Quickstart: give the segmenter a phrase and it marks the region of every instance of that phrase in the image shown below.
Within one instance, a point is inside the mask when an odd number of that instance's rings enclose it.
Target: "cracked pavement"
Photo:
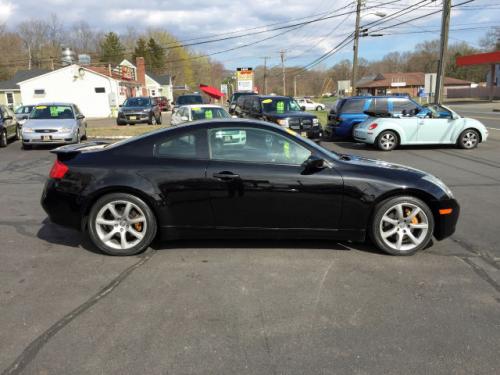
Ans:
[[[397,258],[380,254],[370,245],[321,241],[181,241],[161,243],[140,256],[125,258],[104,256],[96,252],[82,234],[49,223],[39,204],[43,184],[54,157],[46,148],[23,152],[17,142],[0,151],[0,374],[86,374],[90,373],[149,374],[403,374],[489,374],[500,373],[500,219],[500,131],[491,130],[491,139],[476,150],[468,152],[451,148],[414,148],[382,153],[361,145],[345,142],[325,144],[338,150],[410,165],[437,175],[450,185],[463,208],[456,235],[412,257]]]

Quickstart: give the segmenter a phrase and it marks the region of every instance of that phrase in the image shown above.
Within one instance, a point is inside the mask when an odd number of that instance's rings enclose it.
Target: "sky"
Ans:
[[[186,43],[198,42],[195,38],[216,38],[239,35],[244,37],[190,47],[200,53],[211,54],[213,58],[223,62],[227,68],[254,66],[261,65],[265,56],[269,57],[268,66],[280,65],[280,51],[285,50],[286,64],[292,66],[305,66],[335,47],[354,30],[355,14],[355,0],[255,0],[251,1],[225,0],[213,0],[209,1],[191,0],[170,1],[154,0],[140,1],[132,0],[0,0],[0,23],[6,23],[9,29],[14,29],[18,23],[26,20],[47,18],[54,12],[66,25],[83,20],[96,30],[124,33],[128,26],[140,30],[158,27],[164,28]],[[442,1],[402,0],[365,0],[362,12],[361,25],[377,22],[369,27],[370,32],[385,27],[389,28],[379,31],[380,37],[365,37],[360,39],[359,56],[370,60],[379,59],[388,52],[412,50],[417,43],[438,38],[442,15],[436,14],[419,19],[417,18],[442,8]],[[465,41],[477,47],[479,40],[493,26],[500,26],[500,0],[476,0],[452,9],[450,43]],[[348,44],[316,67],[328,67],[345,58],[352,58],[352,44]],[[272,31],[273,28],[290,26],[301,22],[314,20],[323,17],[329,17],[320,21]],[[413,4],[415,9],[407,14],[390,15],[401,10]],[[453,6],[467,0],[452,0]],[[231,48],[238,48],[233,51],[218,53]],[[402,25],[389,27],[400,22],[408,22]],[[256,44],[243,48],[239,48],[251,43]]]

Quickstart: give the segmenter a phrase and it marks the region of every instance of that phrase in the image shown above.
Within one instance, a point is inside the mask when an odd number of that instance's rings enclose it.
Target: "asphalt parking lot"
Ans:
[[[500,114],[477,105],[457,104],[454,108],[461,114],[478,118],[490,128],[490,138],[476,150],[466,151],[450,147],[411,147],[384,153],[364,145],[346,141],[328,142],[323,145],[335,150],[409,165],[435,174],[451,187],[462,208],[457,231],[453,236],[412,257],[399,258],[383,255],[368,244],[338,243],[323,241],[182,241],[161,243],[139,256],[127,258],[111,257],[97,253],[83,234],[50,224],[39,203],[43,185],[54,158],[48,149],[22,150],[17,142],[0,151],[0,358],[0,372],[4,374],[85,374],[89,373],[158,374],[500,374],[500,118]]]

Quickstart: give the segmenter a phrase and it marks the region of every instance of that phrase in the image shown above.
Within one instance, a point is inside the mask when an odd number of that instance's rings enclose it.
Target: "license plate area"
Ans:
[[[42,141],[50,141],[52,140],[52,136],[46,135],[42,135],[41,138]]]
[[[132,120],[136,120],[136,116],[130,116],[129,119]]]

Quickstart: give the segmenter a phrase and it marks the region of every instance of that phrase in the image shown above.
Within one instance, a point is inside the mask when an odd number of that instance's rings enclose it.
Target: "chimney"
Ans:
[[[136,60],[136,75],[137,81],[141,84],[142,94],[143,96],[147,96],[148,94],[146,86],[145,69],[145,62],[143,57],[137,57]]]

